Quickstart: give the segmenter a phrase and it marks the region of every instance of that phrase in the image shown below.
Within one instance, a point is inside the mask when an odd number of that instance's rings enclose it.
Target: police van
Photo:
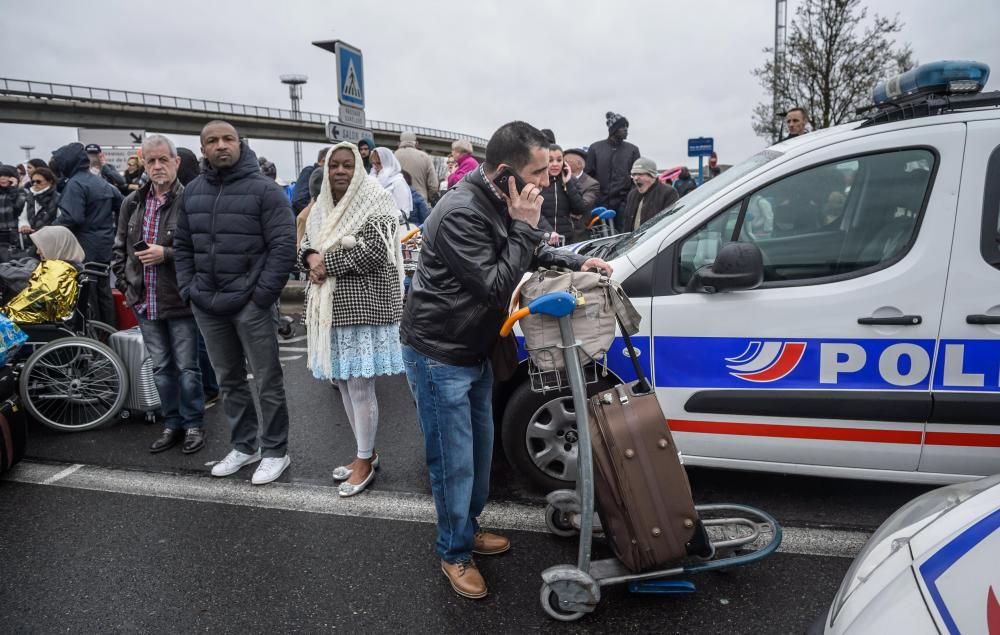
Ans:
[[[971,61],[927,64],[879,85],[865,119],[785,140],[725,171],[630,233],[604,242],[591,253],[611,261],[618,279],[643,317],[640,335],[634,339],[687,465],[921,483],[950,483],[1000,472],[1000,91],[983,94],[989,67]],[[497,415],[506,455],[515,467],[544,489],[563,486],[576,475],[576,435],[571,401],[564,393],[533,394],[523,372],[498,390]],[[620,338],[609,353],[609,377],[592,389],[635,378]]]

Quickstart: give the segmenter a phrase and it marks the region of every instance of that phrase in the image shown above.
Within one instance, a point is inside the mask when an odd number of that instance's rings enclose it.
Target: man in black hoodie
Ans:
[[[282,188],[261,173],[256,155],[239,137],[234,127],[225,121],[211,121],[201,131],[202,153],[208,163],[203,173],[185,188],[173,247],[178,287],[183,299],[190,302],[221,387],[224,411],[230,427],[233,450],[211,469],[214,476],[227,476],[247,465],[260,461],[251,483],[266,484],[278,478],[291,462],[286,453],[289,421],[277,341],[277,301],[295,262],[295,223],[289,201]],[[247,377],[247,360],[259,389],[262,423],[261,432]]]
[[[587,154],[585,173],[598,180],[601,187],[601,194],[597,204],[618,212],[615,221],[617,230],[622,231],[622,213],[625,200],[632,187],[630,170],[635,161],[640,158],[640,151],[636,146],[625,141],[628,135],[629,121],[622,115],[610,111],[605,114],[608,131],[607,140],[598,141],[589,146]]]
[[[53,225],[63,225],[73,232],[84,251],[86,261],[110,265],[115,234],[117,213],[123,201],[121,191],[90,171],[90,158],[81,143],[70,143],[53,152],[52,162],[58,173],[67,178],[59,203],[59,214]],[[99,320],[112,325],[116,323],[113,300],[109,280],[98,280],[95,286],[95,300],[93,306]]]

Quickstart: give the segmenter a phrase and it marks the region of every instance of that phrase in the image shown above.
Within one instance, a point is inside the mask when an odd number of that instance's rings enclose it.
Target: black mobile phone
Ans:
[[[512,176],[515,180],[515,184],[516,192],[519,193],[526,187],[526,183],[512,170],[508,167],[504,167],[493,180],[494,185],[505,195],[509,197],[509,188],[508,179]]]
[[[133,250],[136,252],[148,250],[149,246],[143,239],[133,244]]]

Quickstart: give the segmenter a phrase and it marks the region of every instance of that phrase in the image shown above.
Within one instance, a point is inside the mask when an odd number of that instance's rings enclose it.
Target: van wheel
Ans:
[[[530,383],[526,380],[511,393],[503,417],[501,434],[504,451],[508,461],[538,489],[547,492],[557,489],[572,488],[577,475],[578,437],[576,418],[569,390],[536,393],[531,390]],[[614,384],[610,376],[588,386],[588,396],[611,388]]]

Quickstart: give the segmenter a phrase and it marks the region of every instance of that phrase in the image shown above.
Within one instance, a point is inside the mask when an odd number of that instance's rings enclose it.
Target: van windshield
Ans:
[[[683,216],[679,212],[696,207],[747,174],[782,155],[782,153],[769,148],[752,156],[746,160],[724,171],[719,175],[707,181],[702,185],[646,221],[630,234],[625,234],[618,240],[609,244],[602,250],[604,259],[610,260],[622,256],[652,237],[659,235],[661,230]]]

